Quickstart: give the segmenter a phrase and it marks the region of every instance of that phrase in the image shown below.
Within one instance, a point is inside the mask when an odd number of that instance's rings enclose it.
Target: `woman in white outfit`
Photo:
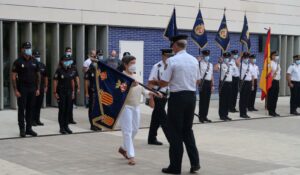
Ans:
[[[135,153],[133,142],[134,138],[136,135],[138,131],[140,124],[140,103],[141,95],[148,96],[150,96],[155,95],[151,92],[147,91],[141,86],[136,82],[134,82],[129,92],[122,111],[120,115],[120,119],[119,120],[121,127],[123,138],[123,144],[124,145],[119,148],[119,153],[121,153],[127,160],[128,158],[128,164],[131,165],[135,165],[135,159],[134,161]],[[133,56],[125,56],[122,60],[122,64],[124,65],[124,69],[123,73],[128,76],[136,80],[137,78],[136,73],[135,75],[136,69],[136,58]]]

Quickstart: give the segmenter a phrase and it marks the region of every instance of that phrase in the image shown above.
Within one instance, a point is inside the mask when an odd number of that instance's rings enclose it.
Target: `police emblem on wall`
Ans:
[[[220,30],[219,35],[222,39],[226,39],[228,35],[228,29],[226,28],[224,28]]]
[[[200,24],[196,26],[194,30],[195,34],[199,36],[203,35],[205,32],[205,28],[204,24]]]

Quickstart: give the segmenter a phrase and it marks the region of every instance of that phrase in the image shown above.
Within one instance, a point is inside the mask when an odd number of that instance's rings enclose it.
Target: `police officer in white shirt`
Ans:
[[[84,73],[88,71],[89,68],[91,63],[92,63],[92,59],[96,59],[97,55],[96,54],[96,50],[91,50],[89,54],[89,58],[84,61],[83,66],[83,71]]]
[[[199,117],[198,115],[200,123],[209,122],[209,123],[212,121],[207,118],[209,107],[211,95],[214,85],[213,70],[213,66],[211,62],[210,64],[210,50],[203,50],[202,53],[202,57],[201,57],[199,62],[200,72],[201,81],[199,87]]]
[[[231,54],[228,52],[224,52],[223,55],[224,56],[220,59],[218,64],[216,64],[215,69],[216,71],[220,71],[219,91],[219,116],[221,120],[225,121],[232,120],[232,119],[228,117],[228,114],[230,106],[232,99],[231,94],[232,96],[232,75],[234,70],[233,69],[233,65],[230,61]]]
[[[154,97],[154,101],[155,105],[152,113],[150,126],[148,138],[148,144],[153,145],[162,145],[163,143],[157,140],[157,131],[160,126],[161,126],[166,137],[167,135],[166,124],[166,120],[167,116],[165,108],[167,101],[167,97],[169,92],[169,88],[167,87],[161,87],[152,85],[152,81],[161,80],[161,78],[163,74],[167,67],[166,61],[172,54],[172,49],[161,49],[162,55],[162,60],[155,64],[152,68],[148,81],[149,87],[152,88],[157,91],[161,92],[164,96],[164,98],[160,98]]]
[[[190,172],[194,173],[200,169],[200,165],[199,154],[196,145],[192,127],[193,125],[194,113],[196,102],[196,88],[200,81],[200,77],[199,64],[196,58],[186,52],[187,42],[187,35],[179,35],[172,38],[171,47],[176,55],[168,59],[167,64],[168,65],[159,83],[162,88],[169,85],[170,91],[170,96],[168,100],[167,126],[168,132],[168,136],[170,145],[169,152],[170,163],[168,167],[162,169],[162,172],[168,174],[181,174],[182,159],[184,150],[183,143],[185,144],[191,165]]]
[[[294,55],[294,63],[290,65],[287,71],[287,77],[288,85],[290,88],[291,93],[290,102],[290,114],[296,115],[300,115],[299,111],[298,113],[296,108],[300,107],[300,55],[296,55],[295,57]]]
[[[253,73],[254,83],[254,87],[251,92],[250,94],[248,106],[248,111],[258,111],[255,107],[255,102],[257,90],[258,85],[257,82],[258,77],[260,73],[259,71],[259,67],[256,64],[256,55],[252,54],[251,56],[250,54],[250,62],[253,67]]]
[[[280,58],[277,52],[275,51],[274,50],[271,54],[271,72],[273,79],[271,88],[269,90],[267,98],[267,108],[270,116],[274,117],[279,116],[280,116],[276,111],[277,104],[279,92],[279,81],[281,78],[281,68],[279,62],[280,64]]]
[[[250,118],[247,114],[247,109],[249,98],[250,92],[251,94],[251,89],[255,89],[252,87],[254,87],[253,66],[250,64],[249,59],[250,55],[248,52],[244,52],[242,58],[242,62],[240,68],[241,75],[240,92],[239,108],[240,112],[240,117],[243,118]]]
[[[231,63],[233,68],[232,89],[232,102],[230,104],[230,109],[229,111],[233,113],[238,112],[236,109],[237,100],[238,96],[239,89],[240,77],[240,73],[239,69],[240,63],[240,59],[238,50],[232,50],[231,53],[232,57],[231,58]]]

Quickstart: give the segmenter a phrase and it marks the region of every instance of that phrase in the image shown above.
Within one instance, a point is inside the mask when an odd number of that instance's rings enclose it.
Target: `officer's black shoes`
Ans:
[[[66,127],[65,130],[68,134],[72,134],[73,133],[71,129],[68,127]]]
[[[45,126],[43,125],[45,124],[40,121],[39,121],[35,123],[39,126]]]
[[[62,128],[61,128],[59,132],[64,135],[67,134],[66,130]]]
[[[69,124],[77,124],[77,121],[76,123],[73,119],[73,121],[70,121]]]
[[[278,118],[279,117],[281,116],[279,114],[275,112],[275,114]]]
[[[289,114],[296,115],[294,116],[300,115],[300,113],[299,113],[296,111],[292,112]]]
[[[97,132],[95,131],[99,131],[103,130],[95,126],[91,126],[90,129],[91,130]]]
[[[276,117],[276,113],[272,112],[269,112],[269,116],[274,117]]]
[[[254,111],[259,111],[255,108],[251,109]]]
[[[30,135],[34,137],[36,137],[38,134],[34,131],[31,129],[27,130],[26,131],[26,135]]]
[[[225,117],[220,117],[220,120],[225,121],[227,121],[227,118]]]
[[[240,112],[235,109],[235,108],[230,110],[229,111],[229,112],[233,113]]]
[[[204,123],[204,120],[200,119],[199,120],[200,123]]]
[[[207,119],[202,120],[202,122],[201,121],[200,119],[201,124],[202,123],[208,122],[206,123],[211,123],[212,121],[206,118]]]
[[[227,116],[224,118],[228,121],[229,121],[233,120]]]
[[[148,141],[148,144],[151,145],[157,145],[158,146],[163,145],[163,143],[157,140],[152,140],[154,141]]]
[[[163,168],[162,171],[162,173],[169,174],[181,174],[181,172],[179,171],[172,170],[168,168]]]
[[[198,166],[192,166],[190,169],[190,173],[193,174],[200,170],[201,166],[200,168],[200,165],[196,165]]]
[[[26,135],[25,130],[20,130],[20,137],[24,137],[22,138],[26,137]]]
[[[33,126],[37,126],[37,122],[32,122],[31,125]]]
[[[249,118],[251,117],[246,114],[245,115],[241,115],[240,118],[250,119]]]

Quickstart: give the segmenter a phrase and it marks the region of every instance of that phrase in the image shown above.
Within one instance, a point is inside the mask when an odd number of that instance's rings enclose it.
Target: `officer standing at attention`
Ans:
[[[185,144],[191,165],[190,172],[194,173],[200,169],[200,165],[199,154],[196,145],[192,127],[193,125],[194,113],[196,102],[196,88],[200,82],[200,77],[199,64],[196,58],[186,52],[187,42],[188,35],[177,35],[171,39],[171,47],[176,55],[167,60],[167,68],[164,73],[159,82],[159,87],[164,87],[169,86],[170,90],[170,96],[168,102],[167,124],[168,132],[168,137],[170,145],[169,152],[170,163],[168,167],[162,169],[162,172],[168,174],[180,174],[181,172],[182,159],[184,150],[183,143]]]
[[[232,120],[232,119],[228,117],[228,114],[230,106],[232,99],[231,94],[232,96],[232,79],[233,69],[233,65],[230,61],[231,54],[229,52],[225,52],[224,51],[223,56],[219,61],[219,63],[215,65],[215,69],[216,71],[220,71],[219,93],[219,115],[221,120],[225,121]]]
[[[239,89],[240,77],[240,73],[239,69],[240,63],[239,57],[238,50],[232,50],[231,53],[232,56],[230,62],[232,66],[233,70],[232,85],[232,102],[230,104],[230,109],[229,111],[233,113],[238,112],[236,109],[237,100],[238,96]]]
[[[53,87],[53,91],[54,95],[57,100],[59,108],[58,118],[60,129],[60,133],[63,134],[72,134],[72,132],[68,126],[69,122],[68,123],[72,110],[72,104],[73,106],[72,100],[73,100],[75,96],[74,91],[75,91],[74,72],[72,69],[73,60],[68,56],[64,55],[61,59],[58,67],[56,71],[54,76]]]
[[[298,113],[296,108],[300,107],[300,57],[299,55],[295,55],[297,56],[294,56],[294,63],[290,65],[287,71],[287,79],[288,85],[290,88],[291,93],[290,102],[290,114],[296,115],[300,115],[299,111]]]
[[[44,101],[44,94],[47,93],[48,87],[48,78],[45,64],[41,62],[40,53],[40,52],[36,50],[33,54],[34,58],[37,60],[39,69],[40,69],[41,80],[40,87],[40,95],[36,97],[34,109],[34,112],[32,122],[32,126],[37,126],[37,125],[41,126],[45,125],[40,121],[40,113],[42,106],[42,105]]]
[[[253,67],[249,62],[250,53],[246,52],[244,52],[242,58],[242,62],[240,68],[241,75],[240,90],[240,98],[239,103],[240,117],[243,118],[250,118],[247,114],[247,110],[249,98],[252,89],[253,90],[254,90],[254,86]]]
[[[209,107],[211,94],[214,86],[213,70],[213,66],[212,63],[208,62],[210,61],[210,50],[203,50],[202,53],[203,56],[199,62],[200,72],[201,81],[199,87],[199,94],[200,98],[199,103],[199,120],[201,123],[208,122],[210,123],[212,121],[207,118]]]
[[[149,87],[154,89],[157,91],[161,92],[164,96],[165,97],[161,98],[154,97],[154,101],[155,105],[152,113],[150,126],[148,138],[148,144],[153,145],[163,145],[163,143],[157,140],[157,131],[160,125],[166,137],[167,136],[166,123],[167,114],[166,113],[165,107],[168,99],[167,98],[169,92],[169,88],[167,87],[161,87],[152,85],[151,81],[155,80],[153,81],[161,80],[161,78],[163,74],[167,67],[166,61],[172,54],[172,49],[161,49],[162,55],[162,60],[157,63],[153,66],[150,74],[148,83]]]
[[[94,105],[93,107],[95,100],[97,91],[95,85],[97,67],[97,63],[99,60],[95,57],[90,57],[91,61],[90,65],[85,74],[85,82],[84,82],[86,102],[87,102],[89,119],[90,125],[90,130],[95,131],[100,131],[101,129],[93,125],[92,118],[92,112]]]
[[[34,105],[35,97],[39,95],[40,83],[40,74],[39,70],[38,63],[32,56],[32,50],[30,42],[24,42],[21,49],[22,55],[13,63],[12,72],[12,83],[15,94],[17,98],[18,110],[18,121],[20,132],[20,137],[26,137],[26,135],[37,136],[37,133],[32,130],[32,121]],[[25,124],[24,119],[26,120],[26,126],[25,128]],[[25,129],[26,128],[26,132]]]
[[[251,90],[248,106],[248,111],[258,111],[255,107],[255,102],[257,90],[257,85],[258,87],[257,80],[260,73],[259,71],[259,67],[256,64],[256,55],[252,54],[251,56],[250,54],[250,62],[253,67],[253,71],[254,85],[254,89],[252,89],[252,92]]]
[[[275,51],[274,50],[271,54],[271,71],[273,79],[271,88],[269,90],[267,98],[267,108],[270,116],[274,117],[279,116],[280,116],[276,111],[277,104],[279,92],[279,81],[281,78],[281,68],[279,62],[280,62],[280,58],[277,52]]]

